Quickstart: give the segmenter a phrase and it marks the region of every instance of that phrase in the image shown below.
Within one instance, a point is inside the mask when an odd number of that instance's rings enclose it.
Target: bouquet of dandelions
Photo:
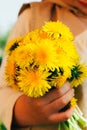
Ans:
[[[6,68],[5,70],[6,78],[8,85],[18,90],[23,92],[27,95],[31,97],[35,97],[36,98],[42,96],[48,92],[53,88],[56,87],[54,88],[62,87],[62,86],[66,80],[70,82],[71,86],[72,87],[76,87],[80,85],[84,80],[87,76],[87,68],[85,64],[80,62],[80,56],[79,56],[75,47],[73,43],[74,38],[68,27],[59,21],[55,22],[46,22],[44,26],[40,29],[35,30],[27,34],[23,37],[20,37],[11,41],[7,44],[6,51],[7,55],[8,53]],[[73,97],[69,105],[73,107],[75,107],[75,111],[71,118],[64,122],[59,123],[58,128],[60,130],[64,129],[65,130],[82,130],[83,127],[87,126],[87,120],[83,118],[82,114],[76,104],[76,99]]]

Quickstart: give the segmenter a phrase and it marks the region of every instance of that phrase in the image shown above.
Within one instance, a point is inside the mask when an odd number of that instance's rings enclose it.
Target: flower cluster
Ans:
[[[8,55],[6,67],[5,72],[8,85],[18,90],[23,92],[27,95],[31,97],[35,97],[36,98],[42,96],[48,92],[53,88],[63,87],[62,86],[66,81],[70,81],[71,87],[76,87],[80,85],[84,80],[87,76],[87,66],[83,63],[80,62],[80,57],[73,42],[74,38],[68,27],[59,21],[55,22],[49,21],[51,22],[47,22],[43,25],[41,29],[38,29],[31,32],[22,37],[17,38],[9,42],[6,47],[6,52]],[[76,101],[73,97],[70,105],[74,106]],[[73,128],[69,130],[74,130],[74,126],[70,125]],[[76,119],[76,115],[71,118]],[[80,126],[79,129],[77,128],[79,130],[80,130]]]

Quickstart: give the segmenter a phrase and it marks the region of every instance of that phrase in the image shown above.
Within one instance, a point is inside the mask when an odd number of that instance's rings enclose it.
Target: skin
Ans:
[[[18,127],[18,126],[21,127],[34,125],[49,124],[53,124],[57,123],[61,121],[64,121],[71,117],[71,116],[73,113],[74,109],[72,108],[70,108],[63,112],[60,112],[60,110],[66,106],[70,101],[71,99],[74,95],[74,90],[71,88],[69,83],[67,81],[60,89],[56,89],[52,90],[48,93],[42,97],[35,99],[37,98],[32,98],[25,96],[27,95],[22,95],[16,102],[15,107],[14,105],[14,109],[13,122],[16,123],[12,125],[14,126],[14,125]],[[22,109],[23,108],[25,109]]]
[[[70,5],[74,6],[78,8],[84,13],[87,15],[87,0],[61,0],[63,1],[69,5]]]

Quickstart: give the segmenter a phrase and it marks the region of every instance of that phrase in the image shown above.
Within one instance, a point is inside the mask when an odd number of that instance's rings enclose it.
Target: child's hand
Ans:
[[[15,125],[24,126],[31,125],[29,126],[33,125],[50,124],[54,123],[58,123],[58,122],[67,120],[73,113],[73,108],[70,108],[68,109],[64,112],[59,112],[61,109],[69,103],[71,99],[74,95],[74,90],[71,88],[69,83],[68,82],[64,84],[62,88],[58,89],[54,89],[52,90],[48,93],[42,97],[38,98],[32,98],[25,96],[27,95],[22,95],[17,101],[14,107],[14,112],[13,125],[15,121]]]

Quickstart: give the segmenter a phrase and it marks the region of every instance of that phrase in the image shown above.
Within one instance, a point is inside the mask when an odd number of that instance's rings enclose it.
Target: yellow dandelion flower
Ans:
[[[24,39],[23,40],[23,45],[26,45],[32,43],[36,43],[37,39],[40,39],[39,32],[41,30],[38,29],[33,31],[32,31],[25,35]]]
[[[38,70],[32,70],[26,71],[28,70],[22,70],[18,78],[19,82],[18,84],[21,91],[22,91],[27,95],[31,97],[38,97],[43,96],[47,91],[48,93],[48,91],[51,87],[46,80],[46,79],[48,76],[49,75],[48,72],[42,72]]]
[[[70,68],[66,67],[67,68],[62,68],[61,70],[61,67],[58,71],[58,76],[53,79],[52,78],[51,85],[51,86],[60,87],[64,86],[63,85],[67,80],[67,78],[71,76],[71,73]],[[64,69],[65,69],[65,70],[64,71]]]
[[[71,76],[71,72],[70,68],[66,66],[64,69],[63,67],[64,71],[63,75],[67,78]]]
[[[11,51],[15,50],[20,44],[22,42],[23,38],[24,37],[20,37],[16,38],[8,42],[5,49],[6,53],[9,53],[7,54],[11,53]]]
[[[43,68],[47,68],[51,69],[57,67],[57,56],[56,52],[55,47],[52,43],[53,43],[51,40],[47,39],[44,40],[40,40],[39,44],[38,42],[37,45],[34,51],[35,56],[35,60],[36,64],[40,64],[38,65],[45,67]]]
[[[59,67],[63,67],[64,64],[64,67],[66,63],[67,64],[66,60],[65,56],[66,58],[66,53],[64,52],[62,48],[58,47],[56,48],[57,56],[57,60],[58,58],[57,63]]]
[[[74,108],[76,107],[77,103],[77,99],[74,97],[73,97],[70,102],[70,106]]]
[[[40,38],[45,39],[50,39],[50,37],[47,32],[45,32],[41,30],[40,31],[40,35],[39,33],[40,37]]]
[[[66,80],[66,77],[62,76],[59,76],[55,78],[51,83],[51,85],[58,88],[62,87]]]
[[[87,79],[87,66],[84,64],[81,64],[74,66],[71,71],[72,75],[71,73],[71,76],[69,80],[72,86],[73,87],[77,87],[77,86],[82,84],[85,79]]]
[[[67,45],[65,41],[66,40],[60,40],[62,41],[58,40],[59,41],[54,40],[53,42],[56,49],[57,57],[57,62],[58,60],[57,65],[61,67],[65,66],[70,67],[75,64],[75,61],[78,60],[79,62],[80,59],[78,54],[75,48],[74,49],[74,44],[72,44],[72,42],[67,41]],[[71,46],[69,47],[68,48],[69,45]],[[71,43],[71,45],[69,44]]]
[[[55,45],[59,47],[57,48],[61,48],[61,51],[62,49],[67,56],[65,57],[70,57],[70,59],[74,60],[72,59],[76,60],[80,60],[80,57],[73,42],[71,41],[67,41],[66,43],[66,40],[58,40],[57,44]]]
[[[34,48],[33,44],[27,44],[29,45],[21,46],[20,47],[16,49],[15,60],[18,66],[19,65],[21,67],[30,67],[28,66],[32,63],[33,57],[32,52],[33,46]]]
[[[8,57],[7,63],[5,67],[6,80],[9,86],[14,87],[12,88],[17,88],[15,81],[15,77],[16,69],[16,65],[13,59],[13,56],[9,56],[11,57]]]
[[[65,68],[67,67],[68,68],[72,67],[75,63],[73,62],[76,62],[69,57],[67,55],[62,49],[57,48],[58,55],[57,56],[57,60],[58,58],[57,63],[58,67]]]
[[[42,29],[43,31],[48,33],[49,35],[50,36],[54,38],[54,39],[63,38],[67,40],[73,40],[74,39],[72,33],[71,33],[69,28],[67,27],[69,26],[67,26],[61,22],[59,21],[55,22],[51,21],[50,22],[46,22],[44,26],[42,26]]]

